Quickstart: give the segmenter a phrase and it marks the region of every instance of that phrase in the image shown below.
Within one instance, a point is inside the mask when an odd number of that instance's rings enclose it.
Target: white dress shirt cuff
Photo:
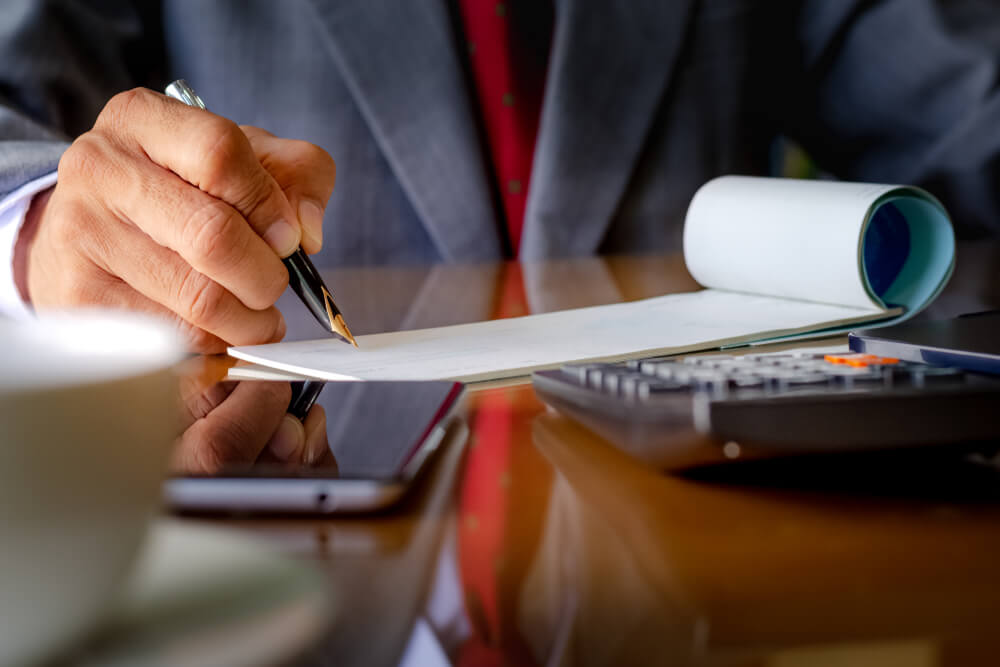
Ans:
[[[25,319],[34,316],[31,308],[23,301],[14,281],[13,260],[14,248],[33,197],[40,192],[47,189],[56,183],[57,173],[53,172],[28,183],[11,193],[0,202],[0,313],[16,319]]]

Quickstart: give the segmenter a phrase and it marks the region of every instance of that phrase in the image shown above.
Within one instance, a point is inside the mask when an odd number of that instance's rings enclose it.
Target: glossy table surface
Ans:
[[[472,434],[466,444],[451,443],[401,506],[377,516],[325,519],[190,518],[249,532],[324,569],[338,611],[335,624],[300,664],[375,665],[629,665],[998,665],[1000,648],[1000,475],[913,457],[881,463],[859,459],[825,468],[793,464],[752,471],[729,469],[708,474],[668,475],[645,467],[542,404],[527,384],[471,390],[463,411]],[[323,272],[355,334],[430,326],[640,298],[696,289],[679,256],[594,258],[527,264],[346,269]],[[955,278],[926,316],[939,317],[1000,307],[1000,243],[961,243]],[[306,311],[291,298],[280,302],[293,339],[320,335]],[[226,361],[206,358],[193,372],[209,379],[225,371]]]

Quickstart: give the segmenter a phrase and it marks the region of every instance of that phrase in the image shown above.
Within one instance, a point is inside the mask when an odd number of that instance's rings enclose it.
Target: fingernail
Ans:
[[[325,454],[328,449],[326,429],[326,421],[325,417],[321,419],[316,419],[311,432],[306,433],[305,457],[308,459],[304,462],[308,465],[313,465]]]
[[[285,318],[281,315],[281,320],[279,320],[278,325],[278,331],[274,335],[274,342],[276,343],[286,336],[284,335],[288,332],[288,326],[285,322]]]
[[[269,447],[271,453],[281,461],[291,461],[298,453],[299,457],[305,442],[305,434],[303,424],[295,417],[285,414],[277,430],[270,440]]]
[[[274,335],[271,342],[278,342],[282,340],[287,332],[287,326],[284,318],[280,312],[278,312],[279,321]]]
[[[280,257],[286,257],[295,251],[300,241],[300,235],[294,226],[283,220],[279,220],[271,225],[265,232],[263,236],[264,240],[277,252]]]
[[[324,211],[315,201],[304,199],[299,204],[298,211],[303,235],[319,247],[322,243],[322,238],[323,234],[322,230]]]

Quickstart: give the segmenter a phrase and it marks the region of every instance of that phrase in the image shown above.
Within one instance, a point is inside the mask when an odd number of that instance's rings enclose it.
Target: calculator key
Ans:
[[[740,389],[747,389],[760,388],[764,386],[766,381],[762,376],[742,374],[730,376],[729,382],[731,388]]]
[[[616,394],[623,391],[624,385],[627,381],[631,382],[638,378],[645,379],[640,374],[629,371],[622,371],[620,368],[613,371],[604,373],[603,380],[603,386],[606,391],[610,393]]]
[[[705,355],[701,356],[688,357],[684,359],[684,364],[714,368],[726,362],[732,361],[735,358],[731,355]]]
[[[832,363],[846,365],[851,367],[860,368],[871,366],[889,365],[899,363],[899,359],[886,357],[879,357],[875,355],[858,353],[853,354],[833,355],[826,355],[825,359]]]
[[[658,367],[661,362],[649,361],[643,361],[639,362],[639,371],[644,374],[651,375],[655,375]]]
[[[654,369],[656,377],[662,379],[670,379],[672,376],[675,368],[673,365],[663,364],[657,364]]]
[[[647,377],[639,373],[634,372],[622,376],[619,381],[619,392],[622,396],[633,397],[638,395],[638,389],[640,384],[647,381]]]
[[[602,388],[607,391],[615,394],[618,392],[619,380],[621,376],[619,372],[613,371],[606,371],[601,374],[601,382],[598,388]]]
[[[645,366],[642,368],[643,372],[651,372],[658,377],[666,379],[670,378],[672,374],[676,369],[685,368],[681,363],[674,361],[657,362],[648,368]]]
[[[726,377],[725,373],[712,368],[697,368],[689,371],[690,373],[691,379],[695,380],[704,379],[721,379]]]
[[[586,374],[586,384],[596,389],[602,389],[603,385],[603,380],[605,372],[604,367],[598,366],[593,366],[588,368]]]
[[[560,370],[565,374],[573,378],[580,384],[586,384],[588,371],[594,366],[590,365],[567,364],[562,366]]]
[[[821,358],[818,359],[812,358],[807,359],[802,358],[795,360],[794,368],[801,370],[806,370],[825,371],[831,368],[833,365],[829,362]]]
[[[893,365],[899,363],[899,360],[894,358],[876,357],[873,359],[850,361],[846,365],[856,367],[881,366]]]
[[[688,385],[668,380],[646,380],[637,384],[637,394],[639,398],[643,400],[660,396],[684,393],[690,390]]]
[[[685,368],[678,366],[667,369],[661,369],[658,373],[657,377],[682,383],[689,383],[692,379],[693,374],[695,371],[690,367]]]
[[[847,353],[843,354],[829,354],[824,356],[824,360],[832,364],[845,365],[847,364],[848,360],[855,359],[860,359],[872,357],[874,355],[870,355],[858,353]]]
[[[795,357],[790,354],[771,354],[767,355],[760,355],[755,358],[757,362],[765,365],[774,366],[781,366],[794,361]]]

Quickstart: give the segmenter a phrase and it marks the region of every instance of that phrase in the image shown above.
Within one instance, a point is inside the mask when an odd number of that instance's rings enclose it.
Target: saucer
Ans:
[[[104,626],[92,639],[65,657],[67,663],[94,666],[226,665],[231,667],[272,664],[290,660],[310,647],[333,622],[334,605],[330,595],[331,585],[314,567],[278,554],[240,534],[176,519],[160,519],[155,523],[121,601]]]

